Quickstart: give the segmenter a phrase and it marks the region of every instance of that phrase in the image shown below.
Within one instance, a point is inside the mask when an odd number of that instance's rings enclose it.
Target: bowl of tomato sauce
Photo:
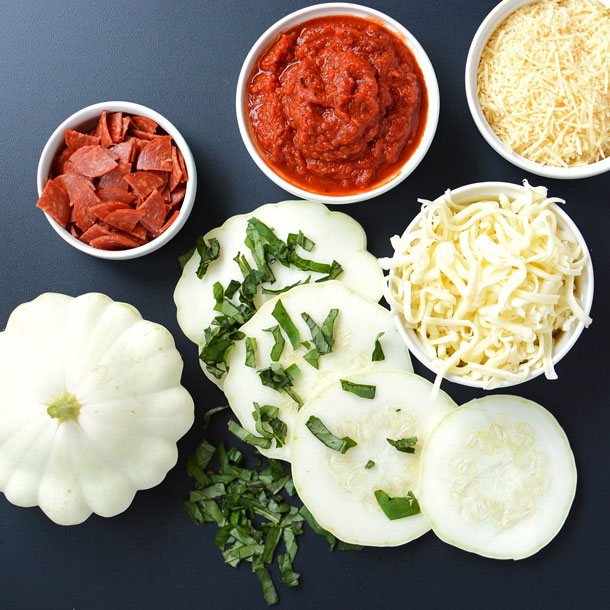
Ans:
[[[393,188],[415,170],[429,149],[437,127],[440,103],[438,85],[433,67],[423,48],[407,29],[389,16],[368,7],[345,3],[328,3],[301,9],[279,20],[258,39],[246,57],[239,76],[236,95],[236,113],[242,139],[254,162],[273,182],[297,197],[335,204],[354,203],[375,197]]]

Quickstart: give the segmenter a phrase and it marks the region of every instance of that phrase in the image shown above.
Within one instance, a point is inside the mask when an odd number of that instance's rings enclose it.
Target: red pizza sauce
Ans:
[[[322,194],[347,195],[374,189],[392,178],[412,154],[419,142],[425,127],[427,111],[427,94],[422,74],[411,52],[400,38],[375,21],[349,16],[332,16],[310,20],[284,33],[262,55],[248,82],[248,105],[249,127],[258,150],[269,166],[284,179],[302,189]]]

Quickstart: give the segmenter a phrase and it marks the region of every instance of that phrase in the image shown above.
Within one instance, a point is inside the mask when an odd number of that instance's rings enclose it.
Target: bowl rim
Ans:
[[[580,288],[581,306],[584,312],[589,316],[593,304],[594,284],[594,274],[591,256],[583,236],[577,226],[567,213],[555,203],[550,203],[552,208],[566,228],[577,240],[583,251],[587,256],[587,262],[581,275]],[[511,195],[517,195],[524,192],[524,185],[498,181],[487,181],[468,184],[454,189],[449,189],[454,200],[461,201],[504,193]],[[408,328],[404,325],[401,315],[390,305],[395,324],[399,333],[413,356],[422,364],[436,375],[439,371],[428,358],[414,329]],[[585,327],[583,321],[578,321],[571,331],[565,335],[553,349],[552,361],[554,366],[567,354],[576,342]],[[444,374],[442,379],[461,385],[485,389],[484,382],[453,374]],[[521,384],[540,376],[544,373],[544,365],[532,371],[528,377],[521,381],[505,381],[497,385],[493,389],[504,388]],[[422,216],[421,210],[409,224],[402,234],[401,239],[415,228]]]
[[[235,100],[238,126],[242,140],[250,156],[261,171],[279,187],[300,198],[331,204],[344,204],[355,203],[376,197],[395,187],[411,174],[423,159],[431,145],[437,129],[440,111],[440,94],[435,71],[427,54],[419,42],[402,24],[378,10],[354,3],[332,2],[304,7],[285,16],[267,28],[252,46],[243,63],[238,77]],[[325,195],[308,191],[295,186],[277,174],[263,159],[253,142],[246,120],[245,102],[246,98],[246,84],[256,60],[281,32],[307,20],[319,17],[343,14],[377,20],[402,39],[414,56],[422,73],[428,96],[428,108],[425,127],[418,145],[399,171],[385,182],[377,187],[365,192],[349,195]]]
[[[139,258],[159,249],[171,240],[183,226],[191,213],[195,199],[197,187],[197,174],[193,155],[186,141],[176,127],[165,117],[151,108],[138,103],[123,101],[108,101],[93,104],[80,109],[69,116],[55,129],[47,141],[41,153],[37,169],[37,189],[39,198],[48,180],[51,164],[58,151],[65,143],[65,129],[76,128],[91,122],[105,110],[111,112],[121,111],[146,116],[156,121],[172,138],[182,154],[188,171],[188,178],[186,189],[179,216],[162,235],[141,246],[123,250],[104,250],[93,247],[77,239],[45,212],[44,213],[53,229],[69,244],[84,253],[100,258],[112,260],[123,260]]]
[[[486,119],[481,108],[477,92],[476,77],[481,54],[488,40],[504,19],[523,6],[534,3],[541,0],[501,0],[487,15],[478,28],[472,40],[467,57],[465,68],[465,88],[468,107],[476,126],[483,137],[492,148],[505,159],[514,165],[535,175],[555,179],[577,179],[595,176],[610,170],[610,156],[605,159],[587,165],[567,167],[546,166],[526,158],[509,149],[493,131]],[[601,4],[610,7],[610,0],[600,0]]]

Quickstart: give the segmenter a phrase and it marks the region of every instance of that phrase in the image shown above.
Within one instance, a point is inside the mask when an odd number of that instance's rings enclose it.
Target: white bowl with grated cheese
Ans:
[[[498,182],[475,183],[451,190],[433,201],[420,200],[423,208],[401,236],[390,239],[395,252],[391,258],[380,259],[381,266],[389,272],[385,297],[392,309],[399,332],[413,355],[437,375],[435,389],[443,379],[468,386],[489,389],[515,385],[545,374],[548,379],[556,379],[554,365],[567,354],[585,327],[589,325],[594,283],[591,259],[584,239],[575,224],[559,206],[564,200],[548,197],[545,187],[531,187],[525,180],[523,185]]]
[[[595,2],[591,0],[503,0],[488,15],[477,30],[470,47],[465,68],[465,87],[469,109],[479,131],[494,150],[512,164],[536,175],[557,179],[572,179],[590,177],[610,170],[610,51],[607,44],[610,32],[610,0]]]

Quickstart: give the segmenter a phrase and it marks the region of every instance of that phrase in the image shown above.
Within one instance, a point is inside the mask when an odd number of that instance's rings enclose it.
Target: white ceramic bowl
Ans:
[[[195,199],[197,184],[196,168],[192,154],[185,140],[175,126],[163,116],[148,107],[135,103],[120,101],[111,101],[95,104],[81,109],[62,122],[53,133],[45,145],[39,161],[37,175],[37,189],[40,196],[48,180],[53,159],[65,145],[64,135],[66,129],[86,131],[94,127],[103,110],[110,112],[122,111],[129,114],[146,116],[154,120],[170,136],[183,155],[188,174],[185,194],[178,217],[166,231],[158,237],[139,247],[123,250],[104,250],[93,247],[77,239],[46,213],[47,219],[55,231],[69,244],[81,251],[100,258],[116,260],[134,259],[150,253],[160,248],[171,240],[180,230],[190,215]]]
[[[251,157],[264,174],[279,186],[295,196],[325,203],[344,204],[367,200],[382,194],[395,187],[414,171],[424,157],[432,142],[437,128],[440,104],[440,97],[435,73],[427,54],[412,34],[395,20],[376,10],[355,4],[335,2],[306,7],[290,14],[281,19],[264,32],[251,49],[244,62],[238,80],[236,95],[236,111],[239,128],[243,141]],[[348,15],[373,20],[381,23],[385,28],[398,35],[405,43],[412,53],[423,75],[428,97],[428,108],[426,125],[419,144],[411,156],[393,177],[378,187],[358,194],[343,196],[322,195],[304,190],[290,183],[277,174],[262,158],[255,145],[247,125],[247,82],[257,61],[267,48],[278,38],[281,33],[301,23],[312,19],[332,15]]]
[[[487,121],[480,106],[477,91],[477,70],[482,52],[489,38],[507,17],[522,6],[538,1],[539,0],[503,0],[490,12],[481,24],[472,41],[467,58],[465,73],[465,86],[468,105],[475,124],[484,138],[495,151],[515,166],[537,175],[555,179],[574,179],[594,176],[610,170],[610,157],[592,164],[565,168],[543,165],[530,160],[516,153],[507,147],[493,131]],[[610,0],[600,0],[601,4],[610,6]]]
[[[594,287],[593,267],[585,240],[576,225],[562,209],[556,203],[551,205],[559,220],[558,225],[576,238],[583,252],[587,254],[588,261],[579,279],[576,290],[576,297],[583,310],[588,315],[592,307]],[[451,190],[452,200],[457,203],[464,203],[478,201],[489,197],[496,198],[499,194],[503,193],[513,198],[523,193],[524,189],[522,185],[500,182],[482,182],[467,185]],[[405,326],[402,316],[393,310],[395,322],[401,336],[405,342],[410,352],[425,366],[437,375],[438,371],[428,356],[415,330]],[[553,347],[552,354],[552,359],[554,366],[565,356],[575,343],[584,328],[584,323],[578,322],[570,331],[563,334]],[[484,382],[452,374],[447,374],[442,377],[454,383],[484,389]],[[526,379],[520,382],[506,381],[496,387],[506,387],[516,385],[537,377],[544,373],[545,368],[541,367],[532,371]],[[421,211],[407,227],[403,234],[405,236],[415,229],[421,218]]]

